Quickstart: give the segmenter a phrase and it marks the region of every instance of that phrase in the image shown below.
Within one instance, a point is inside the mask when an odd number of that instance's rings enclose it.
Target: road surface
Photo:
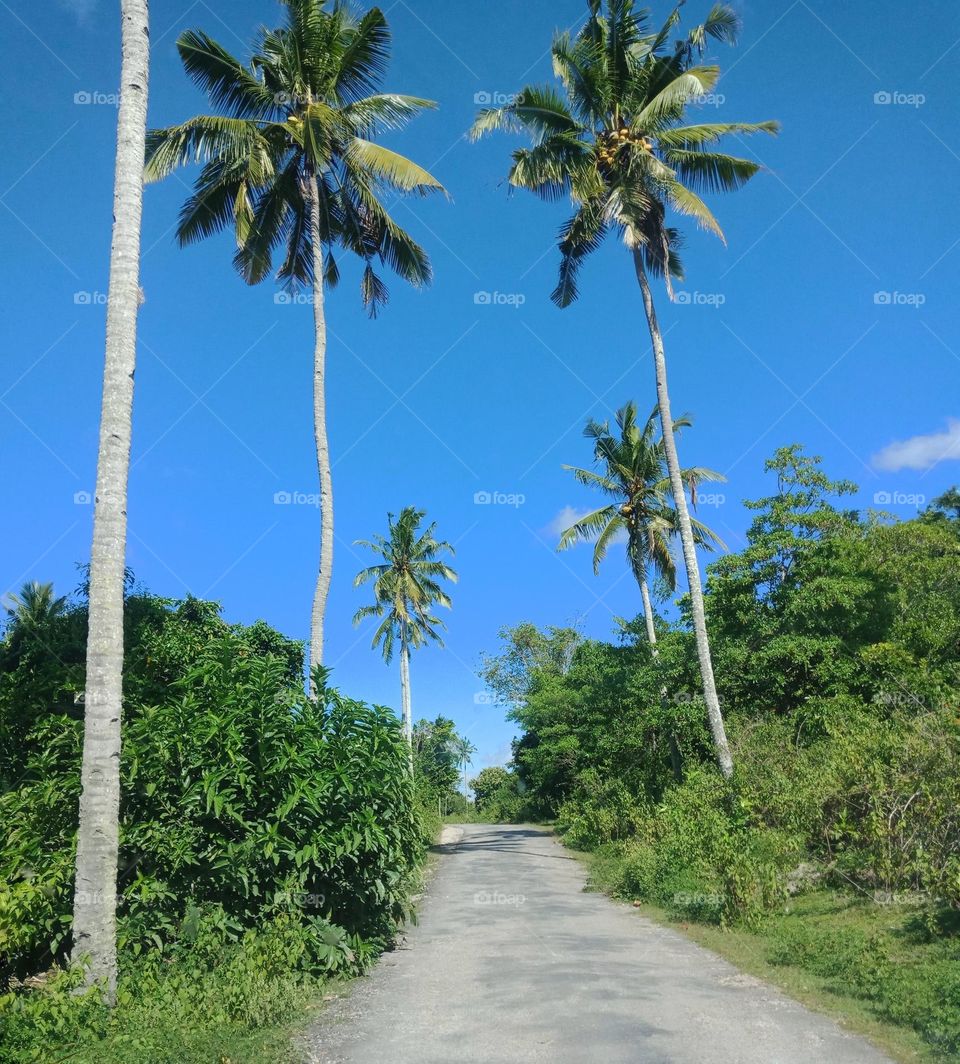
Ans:
[[[398,949],[385,955],[373,973],[327,1009],[305,1037],[306,1060],[313,1064],[643,1064],[874,1064],[889,1060],[870,1045],[674,932],[599,894],[584,892],[584,869],[547,832],[530,826],[466,825],[459,840],[448,844],[422,904],[418,926],[412,927]]]

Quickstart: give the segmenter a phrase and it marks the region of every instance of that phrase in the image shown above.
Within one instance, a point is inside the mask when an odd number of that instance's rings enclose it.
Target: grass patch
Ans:
[[[921,909],[907,904],[883,905],[840,892],[820,888],[796,898],[752,928],[724,928],[683,918],[661,907],[644,903],[636,907],[643,915],[676,930],[727,959],[743,971],[777,985],[801,1003],[837,1019],[845,1028],[865,1036],[895,1060],[909,1063],[960,1060],[960,937],[931,933]],[[594,853],[570,850],[588,866],[590,887],[622,898],[622,859],[616,848],[608,847]]]

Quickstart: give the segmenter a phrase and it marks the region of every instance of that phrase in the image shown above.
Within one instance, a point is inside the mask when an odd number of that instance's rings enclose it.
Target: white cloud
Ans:
[[[562,508],[552,519],[546,529],[551,534],[559,539],[563,532],[592,511],[588,509],[580,510],[568,505]]]
[[[71,12],[79,22],[85,22],[94,12],[98,6],[99,0],[60,0],[60,6]]]
[[[904,469],[927,470],[943,460],[960,460],[960,420],[948,419],[946,431],[914,436],[902,441],[894,441],[873,456],[872,461],[875,467],[882,470],[894,472]]]
[[[593,513],[596,508],[580,509],[566,504],[551,520],[544,530],[548,534],[559,539],[563,532],[588,514]],[[621,530],[613,537],[611,544],[625,543],[627,538],[625,530]]]

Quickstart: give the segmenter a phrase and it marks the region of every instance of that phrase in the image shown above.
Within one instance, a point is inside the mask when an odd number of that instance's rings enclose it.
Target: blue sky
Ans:
[[[557,520],[592,503],[560,466],[590,461],[581,426],[588,416],[606,418],[628,398],[653,407],[653,370],[643,313],[626,254],[612,242],[585,267],[580,304],[560,312],[547,299],[555,279],[554,236],[566,210],[507,190],[508,136],[471,145],[463,138],[478,105],[548,77],[551,32],[578,24],[583,0],[504,0],[492,5],[401,0],[384,7],[394,33],[394,57],[385,88],[435,98],[441,106],[390,141],[439,176],[452,199],[397,203],[393,213],[430,250],[437,278],[419,294],[393,284],[391,305],[372,323],[360,309],[355,268],[328,299],[330,431],[334,460],[337,544],[327,629],[335,682],[353,696],[398,705],[398,680],[349,621],[364,596],[351,583],[365,559],[351,543],[385,527],[386,513],[416,503],[456,545],[459,574],[446,649],[421,651],[412,663],[415,714],[451,716],[479,748],[474,767],[506,761],[513,730],[498,708],[479,703],[478,656],[497,647],[497,628],[523,620],[544,624],[579,623],[589,636],[608,637],[617,618],[639,612],[637,589],[614,554],[596,579],[586,549],[555,554]],[[824,457],[828,472],[860,483],[859,503],[906,516],[960,478],[960,341],[956,341],[956,282],[960,253],[958,110],[950,76],[960,55],[960,7],[945,0],[903,9],[862,0],[747,3],[740,47],[715,49],[725,73],[703,120],[781,120],[782,135],[739,145],[769,167],[744,192],[713,202],[729,244],[689,231],[684,292],[673,306],[659,293],[675,409],[696,416],[681,445],[682,460],[723,470],[729,478],[703,516],[736,549],[750,517],[739,502],[768,492],[761,464],[776,446],[796,441]],[[191,174],[145,191],[143,288],[130,498],[129,565],[153,592],[216,598],[231,621],[263,618],[293,637],[306,638],[317,551],[318,513],[309,503],[275,504],[275,493],[316,493],[311,424],[311,308],[275,302],[272,284],[249,290],[231,270],[229,236],[180,252],[171,234]],[[37,578],[69,590],[89,547],[102,363],[119,59],[117,5],[99,0],[52,0],[52,8],[4,0],[0,13],[12,83],[1,186],[6,326],[0,370],[0,440],[4,456],[5,548],[0,556],[0,592]],[[240,55],[257,25],[279,21],[279,6],[267,0],[184,4],[152,3],[151,125],[170,124],[208,108],[181,70],[173,42],[183,29],[200,26]],[[708,5],[690,0],[686,18],[702,16]]]

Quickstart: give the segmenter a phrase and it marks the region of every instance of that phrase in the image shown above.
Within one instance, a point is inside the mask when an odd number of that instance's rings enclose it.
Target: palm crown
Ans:
[[[388,533],[386,537],[378,535],[371,541],[357,541],[357,545],[371,549],[383,558],[383,562],[363,569],[355,579],[355,587],[373,581],[374,603],[358,610],[353,618],[356,624],[369,615],[383,618],[374,635],[372,646],[381,645],[385,661],[391,661],[396,640],[414,650],[431,640],[443,645],[439,630],[444,623],[432,614],[435,605],[450,607],[450,600],[439,580],[457,581],[457,574],[440,557],[445,553],[454,554],[453,546],[434,537],[436,525],[432,523],[424,531],[419,528],[426,512],[412,507],[405,507],[396,518],[388,514]]]
[[[722,239],[722,228],[697,192],[736,190],[761,168],[756,162],[713,150],[710,146],[726,135],[778,131],[777,122],[683,124],[688,106],[716,85],[720,68],[700,62],[708,39],[733,42],[740,23],[728,5],[716,4],[705,21],[684,38],[670,43],[670,35],[680,19],[679,3],[657,33],[648,30],[649,11],[635,9],[632,0],[607,0],[604,13],[600,0],[589,0],[590,15],[578,35],[558,34],[552,44],[553,69],[563,91],[547,86],[527,86],[509,106],[481,111],[471,131],[475,139],[496,128],[528,133],[534,146],[514,150],[509,182],[551,200],[570,195],[577,210],[560,232],[560,279],[551,297],[562,308],[577,298],[577,273],[583,258],[598,247],[610,228],[620,232],[628,246],[641,255],[648,270],[655,275],[683,279],[682,266],[676,250],[681,241],[679,231],[667,224],[667,208],[690,217]]]
[[[313,230],[323,247],[323,280],[332,287],[340,277],[332,248],[339,246],[358,255],[365,263],[361,286],[362,298],[372,314],[387,299],[387,290],[374,265],[382,262],[414,286],[428,282],[432,273],[426,253],[391,217],[380,200],[384,191],[424,194],[443,188],[432,175],[405,157],[370,140],[380,130],[397,128],[433,102],[411,96],[377,93],[390,54],[390,35],[383,13],[375,7],[358,18],[340,1],[328,9],[324,0],[283,0],[287,17],[281,29],[260,31],[247,67],[199,29],[185,32],[177,42],[184,68],[222,114],[197,116],[177,126],[151,131],[147,138],[146,177],[157,180],[190,161],[204,162],[193,192],[182,209],[176,236],[183,246],[232,225],[238,242],[234,263],[248,283],[257,283],[271,273],[275,249],[283,248],[277,278],[293,286],[313,280]]]
[[[653,411],[642,428],[637,424],[635,403],[629,402],[616,414],[619,436],[611,434],[609,423],[587,422],[583,435],[595,441],[594,456],[599,471],[565,466],[581,484],[598,489],[615,501],[586,515],[563,532],[558,549],[565,549],[580,541],[594,541],[593,564],[596,573],[616,535],[626,533],[626,552],[634,575],[642,582],[651,563],[672,591],[676,585],[676,568],[670,541],[677,531],[676,515],[670,501],[670,487],[663,440],[657,438],[657,411]],[[694,499],[699,482],[724,480],[723,475],[702,466],[682,470],[682,479]],[[696,544],[702,547],[723,546],[722,541],[704,524],[694,519],[692,523]],[[673,420],[674,431],[689,426],[692,420],[686,416]]]

